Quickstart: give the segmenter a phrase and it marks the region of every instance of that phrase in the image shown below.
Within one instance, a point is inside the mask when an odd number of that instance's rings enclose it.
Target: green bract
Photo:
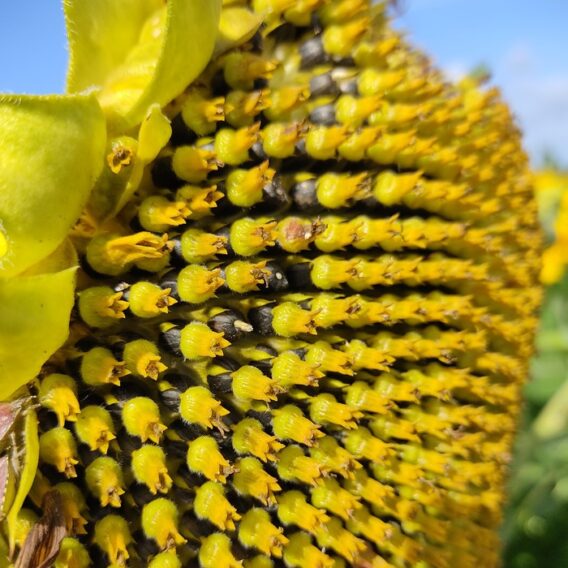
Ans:
[[[5,400],[18,388],[32,379],[40,370],[42,365],[56,349],[60,347],[67,337],[69,317],[73,305],[76,267],[72,267],[59,272],[30,276],[20,276],[0,281],[0,302],[3,314],[0,320],[0,383],[0,399]]]

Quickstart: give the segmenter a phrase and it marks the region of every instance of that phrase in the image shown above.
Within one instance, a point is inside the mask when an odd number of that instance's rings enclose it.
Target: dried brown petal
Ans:
[[[28,535],[17,558],[14,568],[50,568],[56,560],[63,539],[66,535],[65,520],[63,512],[61,495],[56,491],[49,491],[44,498],[42,508],[44,513],[40,520],[36,523]]]

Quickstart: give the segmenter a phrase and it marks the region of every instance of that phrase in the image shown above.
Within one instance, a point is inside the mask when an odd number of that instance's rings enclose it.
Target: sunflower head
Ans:
[[[270,568],[284,564],[292,568],[496,566],[503,488],[541,294],[538,282],[540,237],[525,154],[508,108],[475,77],[453,86],[389,24],[388,3],[365,0],[65,0],[71,58],[65,96],[0,96],[0,306],[0,523],[0,565],[73,567],[98,566],[173,568],[186,565]]]

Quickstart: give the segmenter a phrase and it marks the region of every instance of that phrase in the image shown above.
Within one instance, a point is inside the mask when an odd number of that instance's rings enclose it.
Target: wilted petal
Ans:
[[[48,568],[52,566],[59,552],[62,540],[66,535],[65,517],[63,511],[61,495],[54,489],[45,495],[42,505],[43,516],[30,531],[22,547],[15,564],[15,568],[24,568],[32,566],[36,568]]]

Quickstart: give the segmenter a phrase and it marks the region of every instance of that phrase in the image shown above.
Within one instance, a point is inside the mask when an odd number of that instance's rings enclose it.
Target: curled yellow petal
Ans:
[[[75,95],[69,96],[11,96],[0,96],[0,123],[2,127],[2,137],[0,144],[0,277],[4,278],[19,274],[53,252],[64,239],[78,217],[99,174],[103,159],[105,132],[104,116],[94,96]]]
[[[206,66],[213,52],[221,5],[221,0],[170,0],[166,3],[161,0],[101,0],[86,2],[82,0],[64,0],[71,56],[67,82],[68,91],[75,92],[97,87],[99,99],[111,123],[115,128],[124,130],[140,123],[149,106],[156,103],[163,106],[180,94]]]
[[[58,272],[29,276],[22,276],[0,280],[0,304],[2,308],[2,316],[0,320],[0,400],[6,400],[12,393],[35,377],[43,364],[67,339],[70,314],[73,305],[76,268],[72,267]]]
[[[10,551],[13,552],[15,544],[15,537],[17,517],[31,488],[34,480],[38,464],[39,454],[38,419],[35,410],[29,409],[24,419],[24,423],[22,436],[23,446],[22,452],[23,456],[16,494],[6,519],[9,539],[9,543]]]

